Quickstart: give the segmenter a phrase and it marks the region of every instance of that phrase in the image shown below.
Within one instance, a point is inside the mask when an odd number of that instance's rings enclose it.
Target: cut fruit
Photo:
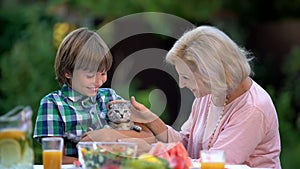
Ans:
[[[1,131],[0,134],[0,140],[3,139],[18,139],[25,140],[25,132],[21,130],[17,130],[11,129],[12,130]]]
[[[28,144],[28,143],[27,141],[24,147],[24,150],[23,150],[21,158],[22,158],[22,162],[29,163],[27,162],[32,162],[34,159],[34,154],[32,149]]]
[[[161,163],[161,161],[157,158],[154,156],[150,154],[144,153],[146,154],[142,154],[137,158],[140,160],[141,160],[154,163]]]
[[[10,139],[3,139],[1,140],[0,141],[0,164],[1,164],[8,167],[20,161],[21,159],[21,148],[19,144],[16,140]]]

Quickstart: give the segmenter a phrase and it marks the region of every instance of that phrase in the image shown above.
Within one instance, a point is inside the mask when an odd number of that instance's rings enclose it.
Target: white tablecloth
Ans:
[[[69,165],[62,165],[62,169],[76,169],[78,168],[74,167],[75,166],[71,164]],[[43,165],[34,165],[34,169],[44,169]]]
[[[225,168],[228,169],[252,169],[246,165],[225,165]],[[190,168],[193,169],[200,169],[200,163],[198,162],[193,162],[194,167]]]
[[[225,169],[271,169],[269,168],[250,168],[249,166],[245,165],[225,165]],[[195,161],[193,163],[194,167],[190,168],[193,169],[200,169],[200,163]]]
[[[251,168],[246,165],[225,165],[225,168],[228,169],[255,169],[253,168]],[[76,169],[78,168],[74,167],[74,165],[62,165],[62,169]],[[192,169],[200,169],[200,164],[198,163],[194,163],[194,165],[195,167],[190,168]],[[34,165],[34,169],[43,169],[43,165]],[[265,169],[267,168],[254,168],[256,169]]]

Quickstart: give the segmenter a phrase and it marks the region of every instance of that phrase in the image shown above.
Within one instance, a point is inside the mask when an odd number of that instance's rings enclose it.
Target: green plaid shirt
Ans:
[[[66,155],[71,156],[77,157],[78,155],[76,144],[80,139],[83,134],[90,130],[94,130],[102,128],[105,124],[105,118],[107,110],[105,105],[112,100],[123,99],[119,96],[118,96],[114,90],[109,88],[99,88],[97,95],[94,97],[87,97],[82,95],[75,91],[71,88],[66,85],[64,85],[61,90],[55,91],[42,98],[38,112],[33,137],[40,143],[42,137],[53,136],[64,137],[65,147],[65,151]]]

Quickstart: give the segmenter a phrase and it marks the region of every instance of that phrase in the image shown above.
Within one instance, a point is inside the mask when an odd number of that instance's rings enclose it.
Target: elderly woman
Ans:
[[[231,164],[245,164],[251,167],[263,167],[281,169],[280,156],[281,149],[277,115],[274,105],[268,93],[250,77],[252,72],[249,63],[251,59],[246,51],[242,49],[224,33],[215,27],[207,26],[201,26],[187,32],[179,39],[168,53],[166,57],[166,61],[174,65],[179,77],[179,87],[188,87],[196,97],[193,104],[191,113],[188,119],[182,126],[181,131],[177,131],[165,124],[156,115],[152,113],[144,106],[137,102],[132,97],[131,102],[138,111],[136,118],[145,123],[148,128],[155,134],[160,141],[169,142],[181,141],[185,146],[191,158],[196,159],[200,159],[200,150],[207,150],[220,149],[225,151],[226,155],[226,163]]]

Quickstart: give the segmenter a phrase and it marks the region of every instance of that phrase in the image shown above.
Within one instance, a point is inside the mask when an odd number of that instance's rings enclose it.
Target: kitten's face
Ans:
[[[109,109],[107,113],[107,116],[110,121],[116,123],[120,123],[129,122],[130,120],[130,114],[131,116],[130,107],[130,103],[126,102],[122,102],[120,103],[116,103],[109,105]]]

